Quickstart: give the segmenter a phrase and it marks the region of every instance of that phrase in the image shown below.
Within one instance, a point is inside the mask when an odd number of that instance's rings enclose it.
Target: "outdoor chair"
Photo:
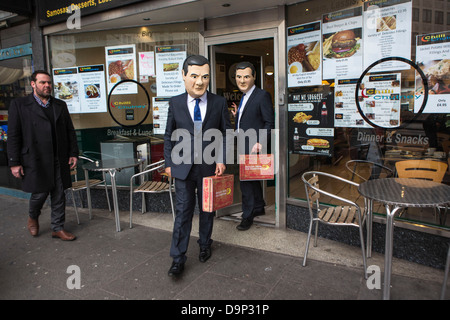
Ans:
[[[165,174],[166,173],[161,174],[162,178],[160,181],[156,181],[152,180],[155,174],[156,173],[164,169],[165,163],[165,159],[146,166],[143,171],[138,173],[134,175],[130,178],[130,228],[132,228],[132,215],[133,193],[142,193],[142,203],[141,212],[143,213],[147,211],[146,209],[145,194],[152,194],[168,192],[169,193],[170,201],[172,212],[173,219],[175,219],[175,213],[173,201],[172,193],[174,189],[173,179]],[[139,185],[136,187],[135,179],[140,177]],[[161,181],[166,180],[168,181]]]
[[[367,268],[363,234],[363,227],[366,220],[366,208],[362,208],[354,202],[345,198],[336,195],[324,190],[319,187],[319,179],[323,180],[335,180],[342,185],[345,184],[358,187],[358,184],[340,177],[327,173],[315,171],[304,172],[302,177],[305,187],[310,216],[310,222],[306,246],[303,263],[305,267],[314,222],[316,223],[315,230],[314,246],[317,247],[317,238],[319,222],[330,226],[351,226],[359,229],[360,240],[363,259],[364,272],[364,276],[367,280]],[[321,205],[319,200],[321,195],[325,195],[337,200],[344,205],[325,207]]]
[[[346,162],[346,167],[352,174],[351,180],[353,181],[355,175],[361,179],[362,181],[366,181],[374,179],[383,178],[388,178],[393,176],[394,172],[389,168],[380,164],[371,161],[365,160],[350,160]]]
[[[74,193],[86,189],[87,189],[86,184],[86,179],[78,180],[77,175],[77,169],[76,167],[73,169],[71,169],[71,176],[73,177],[72,181],[72,185],[70,189],[72,196],[73,205],[76,213],[77,219],[78,224],[80,224]],[[109,211],[111,211],[111,206],[109,198],[108,190],[106,182],[105,174],[103,171],[103,180],[97,179],[89,179],[89,183],[90,187],[97,186],[104,186],[108,205]],[[78,159],[93,162],[95,161],[85,156],[79,156]],[[80,197],[81,200],[81,194]]]

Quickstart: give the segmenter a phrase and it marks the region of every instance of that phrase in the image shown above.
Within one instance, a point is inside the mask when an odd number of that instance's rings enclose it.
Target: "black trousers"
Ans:
[[[51,204],[51,226],[52,230],[56,232],[62,230],[64,226],[65,218],[65,194],[63,185],[61,177],[59,161],[55,160],[54,175],[55,179],[54,183],[54,187],[50,191],[39,193],[32,193],[30,198],[29,205],[29,216],[33,219],[38,219],[41,213],[41,210],[49,194],[50,194]]]
[[[201,249],[209,247],[212,243],[211,235],[212,233],[215,212],[203,212],[202,207],[202,187],[203,177],[200,170],[200,165],[194,164],[189,174],[185,180],[175,179],[176,197],[176,215],[173,230],[172,241],[170,251],[170,255],[176,263],[184,263],[186,260],[186,254],[188,247],[192,226],[192,222],[195,206],[196,197],[200,211],[199,218],[199,238],[198,243]]]
[[[261,181],[240,181],[240,186],[242,197],[242,212],[243,210],[242,219],[248,219],[252,220],[254,216],[253,215],[254,212],[258,212],[263,210],[265,205],[262,188]]]

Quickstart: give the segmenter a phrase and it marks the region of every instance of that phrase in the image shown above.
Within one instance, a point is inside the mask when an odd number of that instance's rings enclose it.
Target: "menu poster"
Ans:
[[[86,113],[107,112],[107,105],[105,79],[104,65],[94,65],[92,66],[82,66],[78,67],[78,70],[80,82],[79,92],[80,106],[80,113]]]
[[[333,94],[329,87],[325,87],[325,89],[321,88],[317,90],[312,89],[308,90],[304,90],[289,94],[288,106],[289,128],[288,126],[289,146],[289,150],[294,153],[313,155],[321,155],[332,156],[334,136],[334,125],[333,120],[334,116],[333,107]]]
[[[107,81],[108,89],[108,93],[110,93],[111,89],[119,82],[123,80],[137,80],[135,45],[132,45],[126,45],[105,47],[107,71],[108,73]],[[137,94],[137,84],[131,82],[127,82],[122,84],[114,90],[113,94]]]
[[[358,79],[336,79],[335,83],[334,116],[334,123],[335,127],[371,127],[362,117],[358,111],[355,102],[355,92],[356,86]]]
[[[169,97],[153,97],[152,105],[153,107],[153,134],[165,134],[168,113],[169,105]]]
[[[81,66],[69,68],[63,68],[53,69],[53,74],[55,97],[65,101],[68,107],[69,113],[88,113],[107,112],[106,98],[104,65],[94,65],[90,66]]]
[[[417,36],[416,58],[416,62],[420,67],[428,79],[429,92],[427,103],[423,113],[450,113],[450,75],[448,71],[450,66],[450,32],[445,32],[421,35]],[[414,110],[415,113],[419,112],[423,101],[423,82],[420,76],[416,76],[416,97],[419,98],[415,101]]]
[[[391,74],[382,74],[365,76],[360,86],[362,90],[359,103],[362,111],[369,120],[375,124],[382,127],[397,127],[400,123],[400,111],[401,103],[400,99],[401,91],[401,73],[393,73]]]
[[[364,48],[364,70],[373,63],[383,58],[395,56],[407,59],[411,59],[411,53],[412,7],[412,2],[409,0],[370,0],[364,3],[364,36],[363,40]],[[375,67],[370,71],[387,71],[409,69],[409,65],[399,61],[389,61]]]
[[[297,87],[318,85],[322,85],[322,74],[321,59],[322,55],[321,50],[321,21],[311,23],[288,28],[287,42],[288,58],[287,56],[288,68],[288,87]]]
[[[363,21],[362,12],[362,7],[353,8],[323,15],[322,23],[323,45],[323,78],[328,79],[354,77],[358,77],[362,72],[363,63],[362,44],[362,25]]]
[[[176,45],[172,46],[158,46],[155,48],[156,72],[157,76],[156,80],[157,84],[157,95],[160,96],[169,96],[168,97],[184,93],[185,89],[182,73],[183,62],[186,58],[186,52],[185,45]]]
[[[63,100],[67,105],[69,113],[80,113],[79,91],[80,85],[79,81],[78,71],[77,67],[73,67],[69,68],[63,68],[53,69],[54,96],[59,99]]]
[[[139,52],[138,57],[139,55],[139,75],[142,76],[150,76],[155,77],[155,73],[154,52]]]

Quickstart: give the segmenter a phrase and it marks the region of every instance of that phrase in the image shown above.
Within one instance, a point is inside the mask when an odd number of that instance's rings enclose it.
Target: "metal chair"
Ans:
[[[346,162],[346,167],[352,174],[352,182],[355,175],[359,177],[362,181],[366,181],[374,179],[377,179],[381,177],[385,178],[392,177],[394,173],[392,169],[377,163],[371,161],[365,160],[350,160]],[[362,176],[363,173],[366,173],[366,176]]]
[[[446,264],[444,274],[444,278],[442,287],[441,291],[441,295],[440,299],[443,300],[445,299],[446,289],[447,284],[448,276],[450,265],[450,242],[449,244],[449,248],[447,256]]]
[[[446,163],[438,161],[430,160],[406,160],[402,161],[399,161],[395,163],[398,178],[408,178],[429,180],[440,183],[444,176],[448,166]],[[444,207],[438,207],[438,214],[441,225],[445,224],[446,217],[448,209],[448,206]],[[444,211],[441,215],[441,210],[442,208]]]
[[[366,209],[362,210],[356,203],[344,198],[338,196],[319,188],[319,177],[326,179],[333,179],[342,184],[346,184],[358,187],[359,184],[331,174],[317,171],[309,171],[302,174],[302,179],[305,185],[306,194],[310,216],[310,222],[306,246],[303,264],[305,267],[311,235],[314,221],[316,222],[315,233],[314,246],[317,246],[317,235],[319,222],[327,225],[342,226],[351,226],[359,229],[364,269],[364,276],[367,280],[367,268],[363,234],[363,227],[366,220]],[[332,207],[326,207],[322,208],[319,202],[321,194],[328,196],[345,204]]]
[[[167,177],[168,182],[160,181],[155,181],[151,180],[154,172],[163,169],[165,164],[165,160],[161,160],[146,166],[143,171],[134,175],[130,179],[130,228],[132,228],[132,209],[133,193],[142,193],[142,204],[141,211],[142,213],[146,212],[145,193],[151,194],[168,192],[169,194],[173,218],[175,220],[175,213],[172,194],[174,187],[173,182],[171,177],[168,177],[164,172],[163,176]],[[140,179],[140,183],[138,187],[135,186],[135,179],[139,177]],[[146,179],[149,177],[151,179]]]
[[[76,213],[77,219],[78,224],[80,224],[77,208],[74,195],[74,192],[84,190],[82,189],[87,189],[86,184],[86,180],[78,180],[77,177],[77,172],[76,168],[75,168],[71,170],[71,174],[73,178],[72,185],[70,189],[72,196],[73,205]],[[109,197],[107,186],[106,182],[105,173],[103,173],[103,180],[97,179],[89,179],[89,181],[90,187],[95,186],[104,186],[105,188],[106,195],[109,211],[111,211],[111,207]],[[79,156],[78,158],[86,161],[93,162],[95,161],[85,156]]]

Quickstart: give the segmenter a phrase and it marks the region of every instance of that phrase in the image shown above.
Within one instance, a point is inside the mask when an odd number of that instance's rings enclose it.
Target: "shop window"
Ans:
[[[434,1],[387,1],[380,7],[378,1],[354,1],[351,5],[318,1],[301,3],[287,7],[287,90],[288,100],[287,115],[288,127],[287,131],[289,156],[289,199],[305,200],[306,196],[301,176],[304,171],[314,170],[328,172],[359,183],[364,181],[349,169],[354,169],[354,162],[348,170],[346,164],[353,160],[369,161],[387,167],[395,174],[395,163],[406,159],[426,159],[449,163],[450,117],[450,88],[447,79],[450,75],[444,67],[449,61],[439,54],[437,48],[450,48],[450,34],[442,24],[445,13],[448,26],[450,17],[448,11],[436,11],[434,22],[431,10],[423,7],[433,7]],[[386,100],[371,100],[361,96],[362,92],[383,93],[375,84],[359,78],[373,62],[388,56],[401,56],[423,72],[428,84],[428,103],[422,104],[418,98],[424,92],[411,65],[405,67],[381,65],[380,69],[369,73],[377,81],[386,80],[390,95],[388,99],[396,100],[395,106]],[[436,218],[433,210],[416,210],[412,209],[402,219],[441,228],[450,228],[450,218],[445,222]],[[356,189],[345,189],[339,184],[329,184],[330,192],[352,197],[363,205],[363,200]],[[390,172],[364,166],[358,173],[366,179],[378,179],[388,177]],[[372,126],[383,118],[383,112],[373,111],[384,104],[386,126]],[[316,58],[316,42],[322,45],[322,55],[318,64]],[[450,172],[448,168],[441,183],[450,184]],[[375,212],[382,215],[385,211],[383,207],[376,207]],[[409,124],[401,127],[396,125],[405,121]],[[402,116],[390,117],[398,112]],[[417,113],[422,105],[424,112]],[[357,83],[360,91],[356,92]]]

